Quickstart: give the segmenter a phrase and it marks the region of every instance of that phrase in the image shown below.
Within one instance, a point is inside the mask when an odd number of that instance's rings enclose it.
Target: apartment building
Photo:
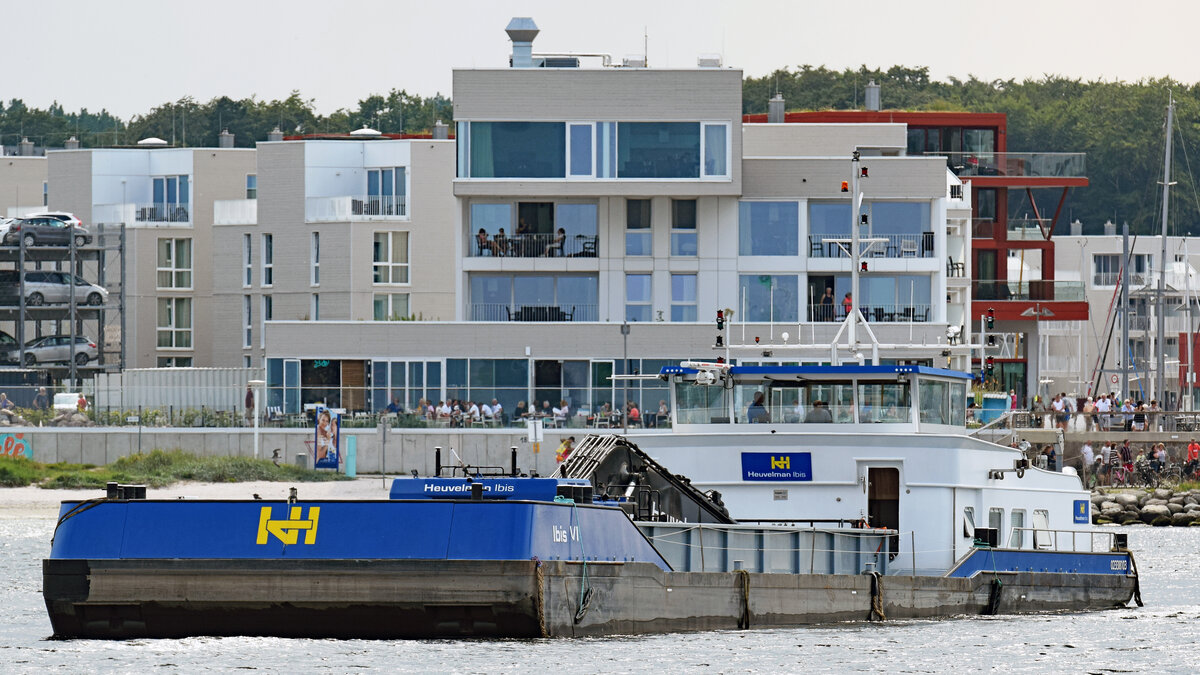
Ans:
[[[335,189],[328,157],[351,146],[309,140],[259,145],[259,207],[257,229],[230,227],[226,250],[242,250],[253,294],[262,294],[259,239],[289,226],[303,235],[291,238],[288,272],[274,268],[275,282],[291,289],[309,279],[310,235],[320,232],[322,282],[307,298],[277,299],[264,330],[269,404],[293,411],[318,400],[349,410],[380,410],[395,398],[410,408],[420,399],[498,399],[511,411],[518,401],[567,401],[577,411],[630,400],[652,409],[667,395],[658,380],[613,381],[612,375],[651,373],[687,358],[713,359],[716,309],[731,313],[736,339],[761,340],[822,347],[824,353],[801,358],[763,351],[761,362],[826,361],[851,287],[851,258],[846,252],[853,222],[869,243],[859,284],[860,306],[881,344],[944,344],[970,321],[968,282],[952,278],[945,260],[969,248],[971,200],[942,157],[906,157],[906,125],[743,124],[741,113],[741,71],[718,67],[660,70],[630,65],[586,67],[581,58],[535,54],[536,26],[514,21],[511,67],[454,71],[455,139],[431,143],[428,153],[450,151],[422,170],[423,142],[410,142],[412,221],[323,221],[311,210],[332,196],[355,207],[349,186]],[[857,150],[870,173],[861,183],[864,213],[852,215],[852,195],[844,188]],[[407,231],[411,262],[408,286],[396,285],[395,234]],[[419,204],[439,201],[447,196],[446,214],[417,222]],[[380,295],[408,293],[380,313]],[[347,256],[345,264],[329,265],[330,246]],[[410,320],[397,320],[396,302],[408,302]],[[251,235],[249,259],[234,239]],[[968,369],[970,361],[956,355],[948,365]],[[232,268],[219,277],[248,283]],[[270,189],[280,190],[280,202],[267,203]],[[320,172],[331,182],[316,188]],[[828,290],[837,302],[821,303]]]
[[[243,197],[252,189],[256,169],[255,150],[227,148],[173,148],[154,138],[140,147],[48,151],[49,208],[76,213],[98,237],[102,232],[107,254],[95,264],[83,267],[83,276],[110,289],[110,304],[119,305],[119,298],[124,296],[124,307],[115,306],[100,338],[108,350],[122,350],[125,368],[178,367],[232,365],[226,357],[216,323],[220,314],[214,303],[215,266],[224,251],[214,239],[214,202]],[[122,224],[124,228],[124,261],[117,249]]]

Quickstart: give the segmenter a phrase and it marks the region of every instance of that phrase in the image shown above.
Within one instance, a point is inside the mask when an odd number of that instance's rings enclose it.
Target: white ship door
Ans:
[[[900,527],[900,473],[897,467],[867,467],[866,485],[867,501],[867,522],[870,527],[891,529],[899,531]],[[900,539],[897,535],[889,538],[890,559],[894,559],[899,551]]]

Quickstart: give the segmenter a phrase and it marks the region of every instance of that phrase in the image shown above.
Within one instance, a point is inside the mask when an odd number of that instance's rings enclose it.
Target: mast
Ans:
[[[1129,342],[1129,280],[1130,276],[1129,271],[1131,258],[1129,246],[1128,223],[1124,222],[1122,226],[1123,257],[1121,296],[1121,346],[1118,359],[1121,364],[1121,387],[1120,396],[1122,400],[1129,396],[1129,359],[1130,355]]]
[[[851,315],[848,322],[848,343],[851,350],[857,346],[856,327],[859,314],[859,305],[860,301],[859,284],[860,247],[859,236],[859,213],[861,209],[862,195],[860,191],[860,150],[854,149],[852,156],[852,165],[851,186],[852,192],[851,237],[850,255],[851,259],[851,277],[852,300]]]
[[[1165,148],[1164,157],[1164,177],[1162,185],[1161,239],[1162,243],[1156,305],[1158,311],[1156,348],[1157,356],[1157,376],[1155,388],[1157,397],[1165,404],[1164,380],[1165,372],[1165,311],[1164,303],[1167,244],[1169,189],[1171,185],[1171,162],[1173,115],[1174,104],[1172,96],[1167,107]]]

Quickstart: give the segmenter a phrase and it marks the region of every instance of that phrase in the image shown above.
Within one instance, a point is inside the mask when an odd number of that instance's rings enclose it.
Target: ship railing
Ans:
[[[900,533],[894,529],[794,528],[749,524],[638,523],[638,527],[675,571],[731,572],[738,570],[761,573],[858,574],[868,570],[886,574],[891,559],[890,540]]]
[[[1123,547],[1118,545],[1120,533],[1094,530],[1073,530],[1024,527],[1011,527],[1007,548],[1013,549],[1058,552],[1088,552],[1095,553],[1116,551]]]

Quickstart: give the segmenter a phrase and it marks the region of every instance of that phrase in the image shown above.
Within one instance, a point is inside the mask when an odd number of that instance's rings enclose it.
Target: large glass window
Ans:
[[[623,178],[700,178],[700,124],[693,122],[619,122],[618,127],[618,177]]]
[[[180,239],[160,238],[158,242],[157,281],[157,288],[191,289],[192,285],[192,270],[191,247],[192,240],[188,238]]]
[[[595,257],[597,252],[598,238],[598,206],[594,203],[558,203],[556,207],[556,224],[564,238],[562,244],[562,251],[567,257]]]
[[[936,424],[949,424],[949,406],[948,387],[946,382],[922,379],[919,383],[919,419],[921,423]]]
[[[796,322],[798,318],[798,277],[794,275],[739,275],[739,302],[742,306],[744,320],[750,322]]]
[[[704,154],[705,158],[704,173],[705,177],[725,177],[729,175],[728,166],[728,124],[704,124]]]
[[[799,205],[795,202],[760,202],[744,201],[739,203],[739,256],[781,255],[794,256],[798,254],[799,221]]]
[[[975,191],[976,207],[976,216],[980,221],[995,222],[997,217],[997,190],[994,188],[980,188]]]
[[[695,322],[697,318],[697,274],[671,274],[671,322]]]
[[[157,325],[157,347],[162,348],[192,348],[192,306],[190,298],[158,298]]]
[[[652,320],[652,274],[626,274],[626,320],[632,322],[648,322]]]
[[[407,232],[376,232],[374,236],[373,257],[373,284],[409,284],[409,240]]]
[[[469,128],[470,177],[478,178],[564,178],[566,174],[566,136],[564,122],[470,122]]]
[[[651,208],[651,199],[630,199],[626,201],[627,208],[626,231],[626,256],[647,256],[652,255]]]
[[[697,200],[676,199],[671,201],[672,211],[671,256],[694,256],[698,255],[697,228]]]
[[[406,215],[407,177],[406,167],[367,169],[367,200],[363,205],[364,215],[402,216]]]
[[[489,403],[495,398],[502,406],[506,415],[511,415],[519,401],[527,401],[529,382],[529,362],[525,359],[446,359],[446,395],[447,399],[471,400],[481,404]]]
[[[1115,286],[1120,278],[1122,254],[1093,254],[1093,285],[1102,286]],[[1145,254],[1131,254],[1130,266],[1131,270],[1130,284],[1145,284],[1145,275],[1149,260],[1149,256]]]
[[[850,224],[851,204],[847,202],[809,202],[809,233],[816,241],[821,237],[848,237],[850,233]]]
[[[152,191],[153,205],[139,212],[137,220],[161,222],[188,222],[190,204],[189,187],[189,175],[158,176],[152,179]]]
[[[574,177],[592,177],[592,160],[593,136],[591,124],[570,124],[568,128],[570,136],[570,175]]]
[[[859,385],[859,418],[861,422],[899,423],[911,421],[911,402],[908,382],[897,382],[895,383],[872,383]]]
[[[596,275],[517,275],[475,274],[470,277],[470,296],[469,321],[598,321],[598,281]]]

